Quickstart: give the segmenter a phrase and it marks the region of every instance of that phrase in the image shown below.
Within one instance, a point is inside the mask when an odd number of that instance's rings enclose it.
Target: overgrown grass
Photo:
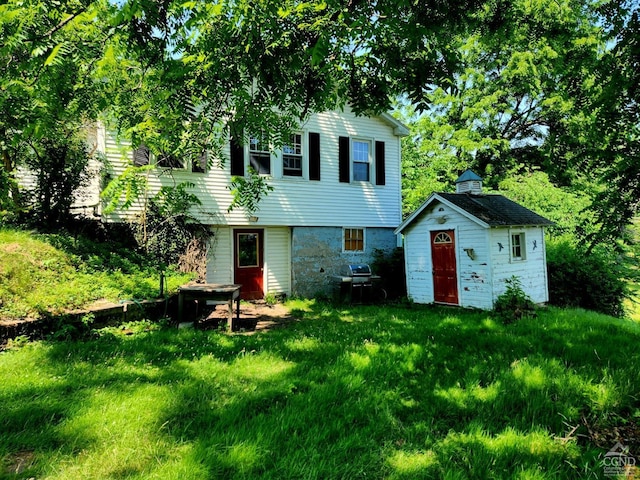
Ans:
[[[112,243],[96,243],[86,239],[59,235],[39,235],[24,231],[0,229],[0,319],[36,318],[47,313],[56,314],[68,309],[79,308],[93,301],[102,299],[113,300],[154,298],[158,295],[160,270],[147,260],[125,246]],[[190,275],[168,272],[167,279],[170,291],[190,279]]]
[[[602,478],[601,458],[611,445],[596,445],[588,439],[586,424],[603,431],[622,422],[638,422],[640,373],[637,324],[579,310],[544,310],[536,317],[506,325],[481,312],[411,306],[335,308],[311,302],[295,301],[287,305],[303,320],[279,329],[255,335],[231,335],[218,331],[143,329],[135,335],[123,336],[111,329],[92,341],[29,344],[0,353],[0,478],[200,479],[204,478],[327,479],[353,478],[426,479],[509,478]]]

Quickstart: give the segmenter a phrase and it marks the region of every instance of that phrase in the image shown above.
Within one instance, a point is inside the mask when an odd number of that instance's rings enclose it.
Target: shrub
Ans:
[[[624,315],[623,301],[627,296],[624,267],[618,255],[602,246],[594,249],[590,252],[573,242],[568,238],[563,238],[547,242],[547,263],[549,283],[550,304],[562,307],[579,307],[619,317]]]
[[[381,276],[381,286],[387,293],[387,299],[397,299],[406,297],[406,287],[404,263],[404,250],[401,248],[396,248],[390,252],[379,249],[374,249],[373,256],[372,269],[375,274]]]
[[[522,318],[535,316],[535,304],[525,292],[522,288],[521,283],[518,277],[514,276],[504,281],[507,283],[506,291],[497,298],[494,304],[494,311],[498,317],[506,324],[516,321]]]

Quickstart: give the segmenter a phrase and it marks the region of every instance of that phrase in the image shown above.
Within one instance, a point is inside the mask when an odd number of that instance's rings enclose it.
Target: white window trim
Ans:
[[[251,139],[256,138],[260,139],[253,134],[250,134],[248,144],[244,146],[245,166],[245,177],[248,172],[248,170],[251,165],[251,156],[252,152],[257,153],[269,153],[270,173],[259,173],[259,175],[266,177],[274,177],[274,156],[271,150],[271,145],[268,146],[269,150],[251,150]]]
[[[349,154],[351,179],[352,182],[371,183],[374,183],[373,172],[373,150],[374,142],[372,138],[355,136],[350,138],[350,150]],[[354,156],[354,142],[367,143],[368,145],[368,180],[355,180],[355,172],[354,163],[365,163],[363,162],[356,162]]]
[[[294,181],[308,180],[308,157],[309,155],[308,150],[308,132],[302,130],[293,132],[292,135],[300,135],[301,139],[301,176],[291,175],[284,174],[284,151],[280,149],[278,157],[279,163],[278,167],[281,175],[281,178]]]
[[[526,243],[526,233],[521,230],[515,230],[513,231],[509,231],[509,254],[511,262],[523,262],[527,260]],[[515,245],[513,239],[514,236],[520,236],[520,243],[521,257],[514,256],[513,250]]]
[[[366,252],[367,240],[366,227],[361,227],[352,226],[348,227],[342,227],[342,253],[353,254],[363,254]],[[362,230],[363,234],[363,245],[362,250],[348,250],[345,248],[346,234],[346,230]]]

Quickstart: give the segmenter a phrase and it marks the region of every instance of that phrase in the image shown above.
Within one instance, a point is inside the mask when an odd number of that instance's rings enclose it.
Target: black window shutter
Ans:
[[[385,143],[381,141],[375,141],[375,165],[376,185],[385,185]]]
[[[240,144],[233,135],[230,140],[230,148],[231,176],[244,176],[244,148],[241,143]]]
[[[308,136],[309,142],[309,179],[319,181],[320,179],[320,134],[318,133],[309,132]]]
[[[133,162],[135,166],[140,166],[149,165],[150,161],[150,152],[148,148],[143,144],[133,151]]]
[[[339,137],[339,181],[349,183],[350,179],[350,142],[348,137]]]

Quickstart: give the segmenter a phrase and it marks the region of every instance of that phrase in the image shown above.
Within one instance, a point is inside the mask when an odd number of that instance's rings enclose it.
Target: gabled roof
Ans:
[[[554,225],[551,221],[501,195],[493,194],[447,193],[434,193],[411,215],[397,228],[394,233],[400,233],[418,218],[433,203],[437,201],[447,205],[473,221],[486,228],[493,227],[526,226],[547,226]]]
[[[386,123],[393,128],[394,135],[399,136],[409,136],[409,128],[390,114],[385,112],[383,112],[378,116]]]

